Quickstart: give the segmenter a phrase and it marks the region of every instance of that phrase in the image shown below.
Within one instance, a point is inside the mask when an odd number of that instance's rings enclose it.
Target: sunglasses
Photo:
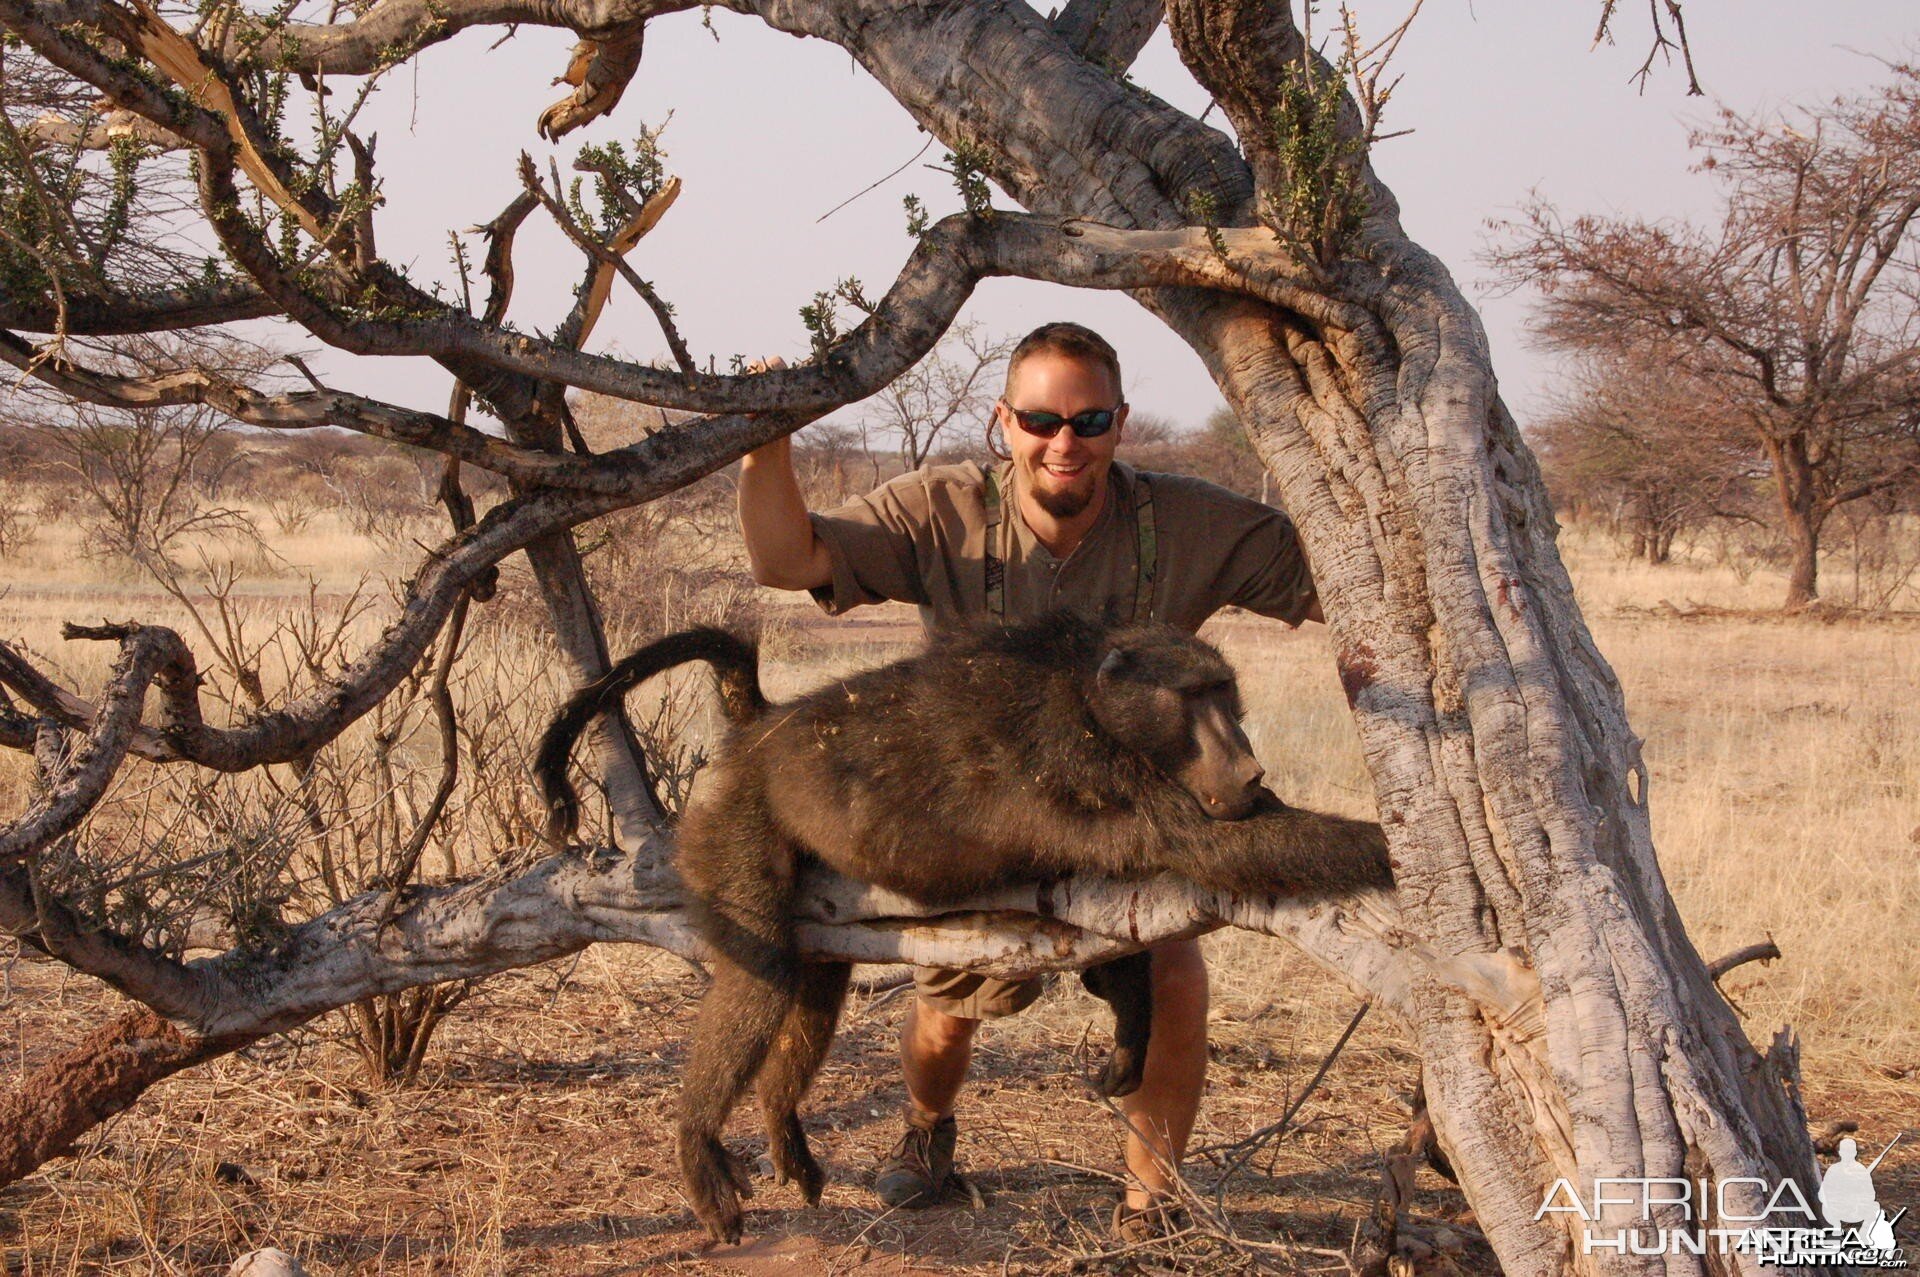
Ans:
[[[1002,404],[1013,416],[1022,430],[1031,435],[1051,439],[1063,426],[1070,427],[1075,436],[1081,438],[1094,438],[1107,433],[1113,426],[1119,409],[1100,409],[1084,411],[1069,418],[1047,411],[1015,409],[1002,400]]]

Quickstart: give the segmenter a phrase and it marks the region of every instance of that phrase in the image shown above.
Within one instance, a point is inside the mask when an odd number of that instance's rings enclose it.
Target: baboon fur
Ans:
[[[683,1079],[678,1132],[682,1172],[694,1211],[717,1240],[738,1241],[746,1176],[719,1142],[726,1118],[749,1082],[755,1081],[778,1181],[795,1180],[816,1204],[826,1178],[809,1149],[796,1110],[832,1040],[849,976],[847,964],[801,960],[793,918],[796,877],[809,859],[937,908],[1006,884],[1082,873],[1133,879],[1169,870],[1205,887],[1274,898],[1337,895],[1393,883],[1379,825],[1290,808],[1262,787],[1239,727],[1233,671],[1209,644],[1160,623],[1108,628],[1064,611],[1018,627],[983,626],[943,635],[923,654],[845,679],[781,706],[769,706],[759,688],[755,647],[723,630],[686,631],[645,646],[574,698],[546,734],[536,764],[557,841],[572,835],[578,804],[565,774],[571,742],[594,715],[642,680],[689,659],[711,663],[734,727],[678,829],[678,868],[715,959]],[[1115,1005],[1117,1045],[1102,1087],[1119,1094],[1139,1083],[1150,1005],[1146,954],[1090,971],[1087,985]],[[1235,773],[1246,801],[1221,803],[1196,780],[1195,717],[1223,698],[1249,770]]]

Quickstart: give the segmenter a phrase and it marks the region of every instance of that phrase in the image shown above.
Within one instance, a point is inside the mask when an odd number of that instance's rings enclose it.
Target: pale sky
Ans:
[[[905,113],[842,51],[715,10],[709,34],[696,11],[653,21],[641,70],[615,112],[551,147],[533,132],[537,113],[560,93],[547,82],[563,67],[570,34],[530,27],[491,52],[498,29],[468,31],[394,75],[362,121],[379,132],[378,159],[388,201],[378,223],[382,255],[411,267],[417,280],[451,277],[445,232],[489,221],[514,193],[517,152],[557,157],[564,173],[581,142],[626,138],[673,113],[662,145],[685,188],[677,204],[629,260],[677,307],[681,330],[697,357],[808,353],[797,309],[843,276],[858,276],[877,297],[909,253],[901,196],[916,192],[938,216],[959,206],[948,177],[922,167],[942,157],[937,144],[916,164],[820,224],[820,215],[905,162],[926,142]],[[1642,94],[1629,81],[1645,54],[1644,14],[1622,5],[1617,46],[1590,46],[1598,0],[1428,0],[1395,62],[1404,74],[1384,127],[1416,131],[1378,147],[1375,165],[1398,195],[1408,232],[1447,263],[1483,310],[1501,383],[1523,423],[1553,379],[1552,359],[1526,346],[1527,298],[1488,295],[1477,259],[1489,220],[1509,216],[1533,190],[1570,211],[1695,218],[1712,211],[1712,183],[1689,170],[1688,129],[1711,118],[1716,100],[1744,112],[1818,99],[1884,81],[1878,58],[1912,54],[1920,43],[1920,14],[1909,0],[1831,0],[1818,6],[1775,0],[1694,0],[1685,11],[1706,99],[1687,97],[1679,68],[1661,68]],[[1125,295],[998,279],[983,284],[962,316],[1012,335],[1051,319],[1075,319],[1103,331],[1120,350],[1135,407],[1194,426],[1222,401],[1195,355]],[[564,312],[581,260],[535,212],[523,234],[514,318],[522,328],[550,328]],[[338,384],[424,407],[444,407],[446,375],[422,360],[356,360],[330,353],[321,361]],[[646,359],[666,354],[650,312],[619,283],[594,345]],[[1134,66],[1135,81],[1193,113],[1207,104],[1162,31]],[[1361,34],[1391,26],[1406,7],[1361,2]]]

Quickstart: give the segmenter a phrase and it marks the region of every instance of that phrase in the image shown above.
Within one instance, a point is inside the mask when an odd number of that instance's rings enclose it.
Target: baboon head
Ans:
[[[1246,816],[1257,802],[1264,773],[1240,725],[1241,709],[1234,672],[1211,647],[1171,627],[1152,625],[1114,631],[1099,666],[1089,704],[1096,721],[1116,740],[1143,756],[1182,786],[1207,816],[1230,821]]]

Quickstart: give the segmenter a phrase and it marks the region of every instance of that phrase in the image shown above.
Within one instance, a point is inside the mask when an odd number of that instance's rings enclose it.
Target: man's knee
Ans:
[[[1156,1030],[1167,1029],[1204,1035],[1209,996],[1207,968],[1197,940],[1166,942],[1152,949],[1153,1022]]]
[[[974,1019],[950,1015],[922,1001],[916,1001],[912,1009],[912,1016],[906,1037],[911,1049],[931,1056],[938,1056],[966,1049],[980,1021]]]

